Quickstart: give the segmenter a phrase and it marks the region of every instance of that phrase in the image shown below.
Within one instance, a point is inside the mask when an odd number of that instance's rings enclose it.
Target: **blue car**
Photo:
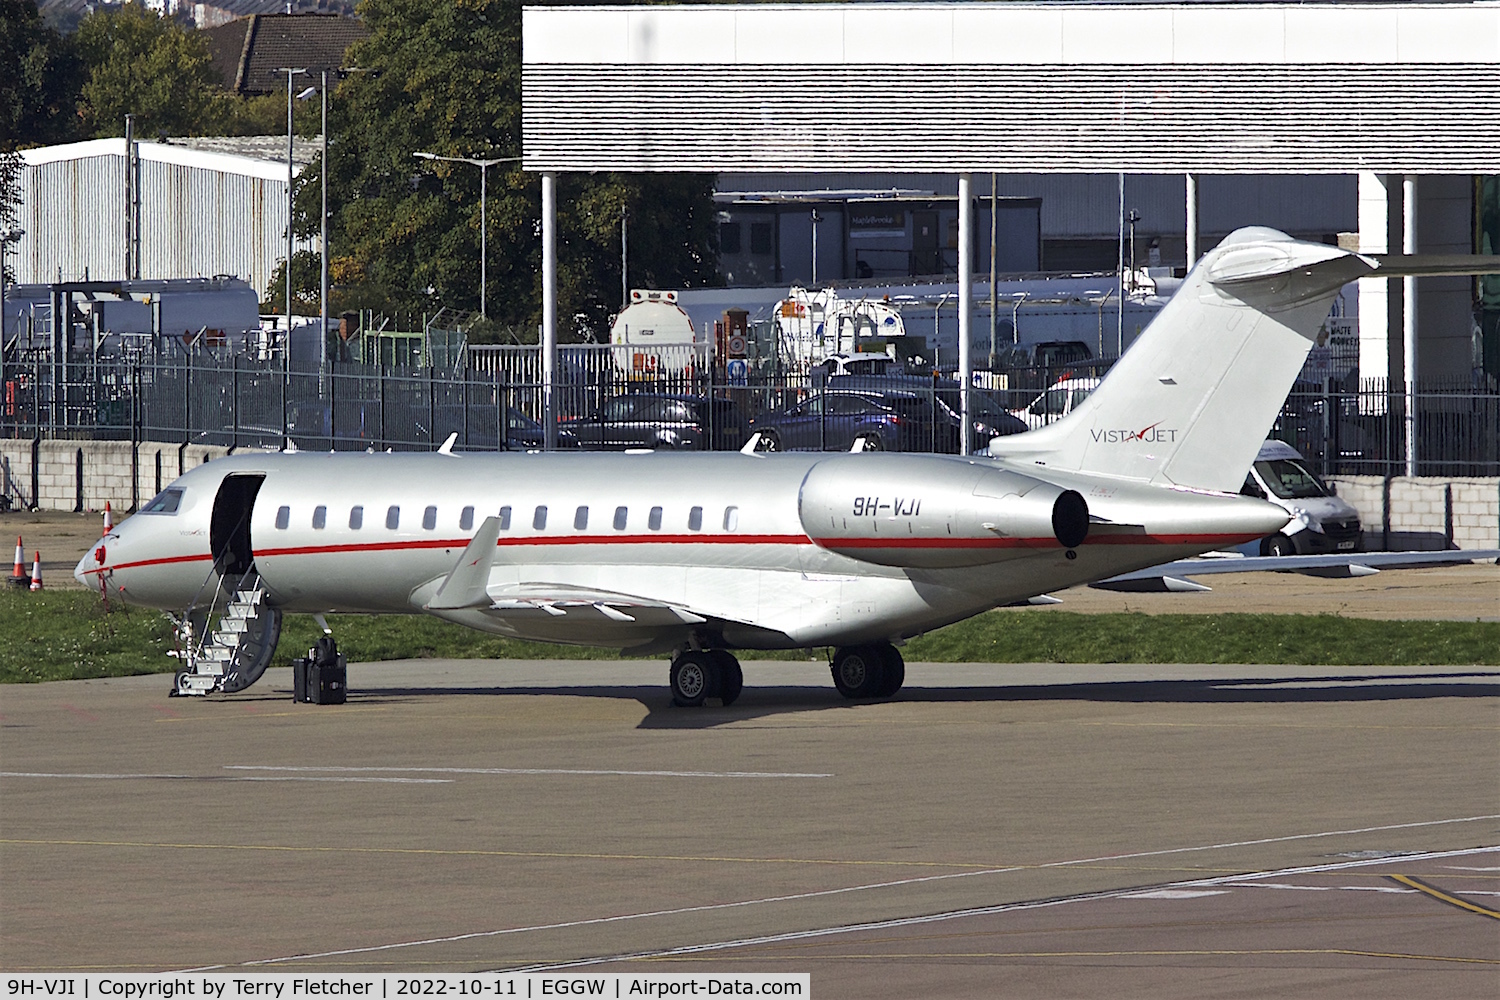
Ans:
[[[760,416],[750,423],[751,432],[760,431],[759,450],[849,450],[856,440],[862,440],[861,450],[955,453],[959,452],[958,384],[906,377],[891,378],[850,376],[827,378],[826,390],[792,406]],[[1027,425],[1002,409],[990,396],[976,389],[970,397],[974,450],[984,449],[991,438],[1026,431]]]
[[[789,407],[759,416],[750,422],[750,432],[759,432],[758,451],[810,450],[849,451],[856,440],[862,441],[862,450],[910,451],[925,452],[943,449],[949,430],[941,420],[934,420],[932,401],[916,393],[848,391],[840,390],[817,393]]]

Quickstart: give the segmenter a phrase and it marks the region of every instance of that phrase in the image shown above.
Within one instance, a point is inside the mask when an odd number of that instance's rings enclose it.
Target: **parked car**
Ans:
[[[915,375],[831,377],[826,386],[831,390],[895,391],[911,393],[937,406],[939,429],[946,423],[947,431],[940,430],[935,438],[930,434],[921,450],[954,453],[958,451],[959,403],[959,382]],[[992,438],[1027,431],[1027,425],[1006,411],[992,394],[977,387],[970,392],[969,402],[973,431],[971,446],[975,451],[984,449]]]
[[[758,416],[750,422],[751,433],[760,433],[756,448],[763,451],[806,450],[848,451],[856,440],[862,442],[862,450],[909,451],[930,451],[934,434],[938,433],[930,401],[914,393],[837,390],[818,393],[785,408]]]
[[[750,430],[761,434],[757,447],[762,450],[850,450],[858,440],[864,450],[956,453],[958,449],[958,392],[956,383],[935,383],[920,379],[899,379],[899,383],[916,382],[925,388],[891,386],[898,379],[834,378],[829,379],[829,389],[780,410],[765,414],[751,421]],[[983,448],[993,436],[1025,430],[1025,426],[999,408],[994,401],[976,389],[970,398],[976,432],[975,450]]]
[[[1362,527],[1357,511],[1309,470],[1302,455],[1283,441],[1269,440],[1263,444],[1241,491],[1245,495],[1259,497],[1284,508],[1293,518],[1280,532],[1262,539],[1259,546],[1261,555],[1282,556],[1299,554],[1360,551],[1362,547]]]
[[[599,449],[656,448],[732,450],[742,446],[749,434],[744,420],[734,402],[728,399],[672,394],[634,393],[610,398],[590,415],[562,422],[561,429],[569,433],[581,447]]]
[[[1076,377],[1065,375],[1054,383],[1026,407],[1010,411],[1016,417],[1025,423],[1028,428],[1036,428],[1054,422],[1070,412],[1096,389],[1102,380],[1097,377]]]

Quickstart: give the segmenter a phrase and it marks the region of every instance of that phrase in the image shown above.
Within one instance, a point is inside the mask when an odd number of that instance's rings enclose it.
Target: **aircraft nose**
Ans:
[[[98,571],[108,564],[107,560],[112,560],[112,550],[117,549],[119,536],[112,534],[95,542],[84,554],[79,561],[73,573],[75,580],[89,589],[100,589],[100,575]],[[113,559],[114,563],[119,559]]]

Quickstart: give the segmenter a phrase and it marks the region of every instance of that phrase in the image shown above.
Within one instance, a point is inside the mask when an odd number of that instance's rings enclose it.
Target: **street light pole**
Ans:
[[[329,280],[328,253],[328,175],[329,171],[328,150],[328,72],[325,68],[321,73],[321,168],[320,267],[320,372],[326,369],[328,360],[327,351]]]
[[[445,156],[423,151],[413,152],[414,157],[428,160],[465,163],[480,167],[481,171],[481,283],[480,310],[482,318],[487,318],[487,169],[491,166],[507,162],[519,162],[522,157],[491,158],[487,159]]]
[[[306,74],[307,68],[279,67],[276,72],[285,72],[287,77],[287,251],[284,272],[286,291],[285,299],[286,307],[287,341],[289,351],[292,308],[292,284],[291,277],[294,235],[293,230],[293,195],[294,173],[293,150],[293,76]]]

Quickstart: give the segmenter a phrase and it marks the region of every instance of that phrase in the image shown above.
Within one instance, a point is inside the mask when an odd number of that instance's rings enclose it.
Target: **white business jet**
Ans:
[[[1474,273],[1476,259],[1371,258],[1258,227],[1237,231],[1206,256],[1098,389],[1061,421],[992,442],[987,455],[755,453],[625,453],[372,454],[246,453],[215,461],[183,475],[82,559],[74,575],[111,598],[175,613],[183,662],[173,690],[182,695],[240,691],[260,677],[274,652],[283,613],[424,613],[502,636],[672,655],[669,686],[678,705],[735,700],[743,679],[732,650],[831,647],[833,684],[848,698],[890,697],[905,678],[899,643],[992,608],[1263,537],[1287,523],[1284,509],[1237,493],[1340,287],[1371,274]]]

